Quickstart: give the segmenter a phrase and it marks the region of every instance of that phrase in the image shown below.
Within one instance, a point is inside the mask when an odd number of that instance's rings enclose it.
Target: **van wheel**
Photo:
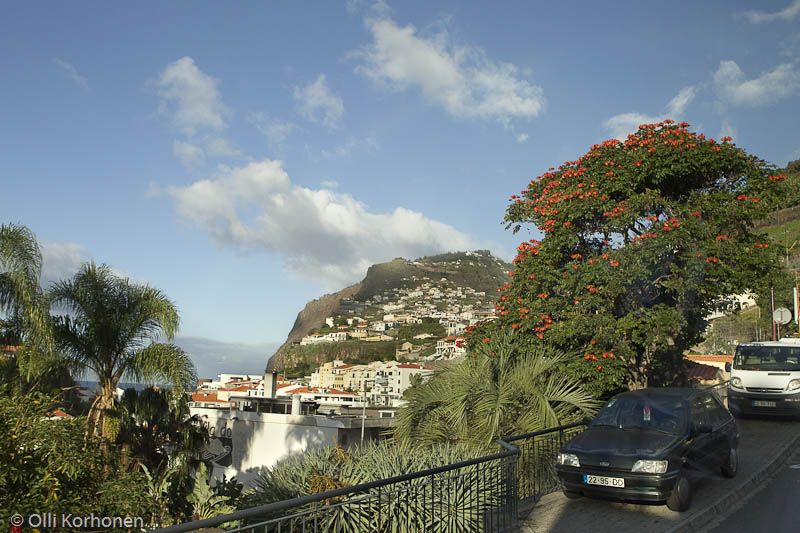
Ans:
[[[672,492],[667,500],[666,504],[669,509],[676,512],[681,512],[685,511],[689,508],[691,501],[691,487],[689,481],[684,477],[679,477],[675,484]]]
[[[721,472],[725,477],[729,478],[733,478],[736,474],[738,470],[738,451],[736,448],[732,448],[729,450],[729,454],[725,462],[721,468]]]

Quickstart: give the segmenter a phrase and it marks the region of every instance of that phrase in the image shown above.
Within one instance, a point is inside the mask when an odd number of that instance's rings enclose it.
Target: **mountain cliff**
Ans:
[[[285,342],[269,360],[266,367],[270,369],[297,368],[301,362],[311,368],[335,358],[344,359],[365,354],[363,343],[331,343],[324,346],[298,347],[300,340],[314,330],[325,326],[325,319],[329,317],[344,319],[357,316],[365,320],[381,319],[385,308],[400,303],[400,294],[426,287],[426,291],[458,287],[473,290],[472,294],[484,295],[469,300],[476,309],[488,309],[498,287],[507,281],[507,273],[513,266],[496,258],[487,249],[478,251],[449,253],[420,258],[412,261],[400,258],[384,263],[372,265],[362,281],[332,294],[328,294],[310,302],[299,313]],[[437,298],[429,302],[423,298],[416,298],[414,304],[445,308],[451,304],[447,299]],[[394,353],[392,346],[387,348],[387,353]]]

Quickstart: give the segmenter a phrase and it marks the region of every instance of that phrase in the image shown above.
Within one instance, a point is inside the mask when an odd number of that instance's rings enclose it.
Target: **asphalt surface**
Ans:
[[[711,529],[711,533],[752,532],[759,532],[770,531],[781,532],[800,531],[800,520],[798,516],[798,505],[800,501],[800,450],[786,462],[776,476],[740,508],[721,522],[719,526]]]
[[[787,460],[800,448],[800,420],[766,420],[748,419],[738,421],[740,433],[739,470],[735,478],[727,479],[715,472],[693,485],[692,505],[688,511],[681,513],[672,512],[663,505],[624,503],[615,501],[585,498],[569,500],[559,492],[544,496],[531,510],[520,529],[520,533],[571,532],[595,532],[632,533],[647,532],[708,531],[712,527],[716,527],[741,506],[745,506],[742,511],[745,515],[756,500],[747,501],[778,473],[782,474]],[[793,486],[796,494],[800,493],[798,486],[790,484],[792,480],[800,479],[799,475],[781,482],[782,476],[775,477],[776,488],[787,513],[795,511],[794,525],[788,529],[777,528],[773,531],[800,531],[796,513],[800,506],[800,499],[784,497],[787,486]],[[749,511],[757,523],[773,512],[771,505],[780,505],[767,500],[763,506]],[[730,532],[747,531],[739,527],[725,530]],[[758,529],[768,531],[762,524]]]

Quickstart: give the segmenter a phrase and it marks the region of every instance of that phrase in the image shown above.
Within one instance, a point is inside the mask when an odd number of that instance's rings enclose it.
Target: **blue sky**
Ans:
[[[592,144],[631,133],[639,124],[669,118],[684,120],[710,137],[731,135],[739,146],[779,166],[800,157],[797,121],[800,109],[800,0],[769,2],[496,2],[490,7],[482,2],[172,2],[168,3],[18,2],[3,4],[0,20],[0,192],[4,201],[0,221],[24,223],[40,237],[44,254],[44,282],[71,276],[84,260],[106,263],[127,277],[159,287],[177,304],[182,314],[181,341],[192,348],[201,375],[229,370],[259,372],[307,301],[362,279],[368,265],[401,256],[409,259],[444,251],[486,248],[509,260],[520,238],[502,229],[507,198],[547,168],[581,156]]]

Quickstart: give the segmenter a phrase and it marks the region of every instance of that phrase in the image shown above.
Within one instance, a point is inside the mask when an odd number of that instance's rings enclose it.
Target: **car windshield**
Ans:
[[[796,371],[794,370],[800,370],[800,347],[788,346],[741,346],[737,349],[733,364],[734,368],[746,370]]]
[[[679,434],[684,430],[686,418],[684,402],[680,399],[672,398],[633,395],[613,398],[602,408],[592,423],[592,427],[612,426],[621,429],[642,429],[660,431],[673,434]]]

